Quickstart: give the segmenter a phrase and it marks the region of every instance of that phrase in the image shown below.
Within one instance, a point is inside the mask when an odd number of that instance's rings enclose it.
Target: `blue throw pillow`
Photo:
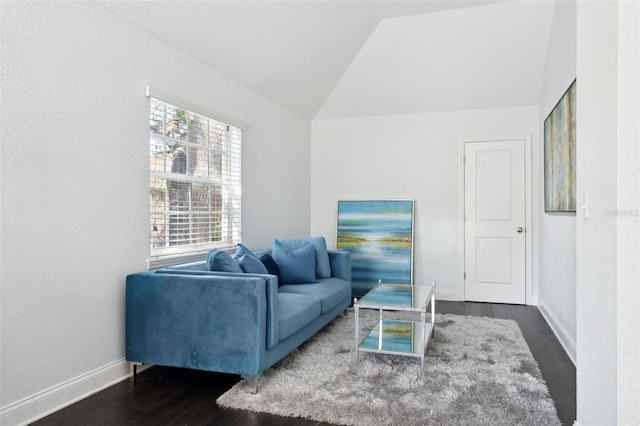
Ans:
[[[324,237],[313,237],[308,240],[314,245],[315,252],[316,268],[316,278],[331,278],[331,269],[327,246],[326,241]]]
[[[311,283],[316,282],[315,277],[315,251],[313,246],[309,243],[301,247],[291,250],[287,249],[281,242],[276,239],[273,243],[272,250],[272,255],[280,270],[283,284]]]
[[[236,252],[233,256],[234,260],[238,261],[241,257],[247,254],[251,255],[255,257],[255,254],[247,247],[243,244],[239,242],[238,247]]]
[[[282,284],[281,272],[277,264],[270,254],[264,253],[259,259],[264,265],[267,270],[268,274],[274,275],[278,277],[279,284]]]
[[[240,257],[237,262],[243,272],[247,273],[266,274],[268,273],[267,269],[263,263],[259,259],[253,255],[249,254],[245,254]]]
[[[207,259],[207,263],[210,271],[233,272],[243,272],[236,262],[229,254],[224,251],[217,249],[212,249],[208,254]]]
[[[314,238],[302,239],[279,239],[280,243],[285,247],[290,250],[296,249],[308,244],[312,244],[315,252],[315,274],[316,278],[327,278],[331,277],[331,270],[328,252],[325,237],[312,237]]]

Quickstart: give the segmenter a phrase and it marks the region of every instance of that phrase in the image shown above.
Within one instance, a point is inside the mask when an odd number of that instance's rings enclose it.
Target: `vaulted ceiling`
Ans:
[[[323,118],[405,113],[537,104],[542,78],[554,3],[530,0],[364,1],[237,1],[95,1],[100,5],[208,65],[307,118]]]

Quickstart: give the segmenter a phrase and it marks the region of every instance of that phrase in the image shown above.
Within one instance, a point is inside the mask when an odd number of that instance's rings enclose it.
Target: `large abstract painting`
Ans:
[[[413,200],[368,200],[364,201],[338,201],[337,249],[351,251],[352,273],[352,295],[363,296],[381,280],[385,283],[413,284]]]
[[[576,212],[576,84],[575,80],[545,120],[544,125],[544,140],[545,212]]]

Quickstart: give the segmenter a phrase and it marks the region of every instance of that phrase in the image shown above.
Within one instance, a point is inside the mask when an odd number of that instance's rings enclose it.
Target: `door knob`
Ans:
[[[524,228],[522,227],[518,227],[517,230],[518,233],[522,233],[524,230]]]

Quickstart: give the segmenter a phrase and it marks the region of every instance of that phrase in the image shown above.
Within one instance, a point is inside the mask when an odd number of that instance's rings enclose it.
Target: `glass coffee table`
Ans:
[[[416,357],[421,358],[421,366],[424,367],[426,348],[434,330],[435,312],[435,283],[426,286],[405,284],[385,284],[380,283],[359,300],[354,299],[355,318],[356,362],[358,362],[359,352],[371,352]],[[379,311],[379,319],[375,326],[364,339],[360,342],[359,331],[359,309],[371,309]],[[414,312],[420,314],[420,321],[384,319],[382,314],[386,312]],[[427,322],[427,311],[430,307],[430,318]]]

